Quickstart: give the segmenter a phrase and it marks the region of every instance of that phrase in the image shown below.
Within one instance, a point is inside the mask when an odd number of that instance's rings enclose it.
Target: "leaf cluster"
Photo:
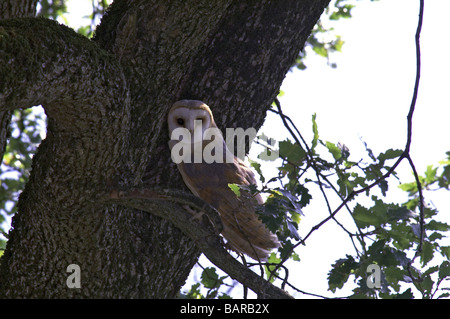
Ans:
[[[359,284],[351,297],[356,298],[376,297],[383,298],[414,298],[411,285],[419,292],[422,298],[439,298],[448,297],[448,288],[439,288],[442,283],[450,280],[448,269],[450,254],[450,246],[441,244],[441,240],[450,232],[450,225],[436,220],[438,210],[430,206],[424,208],[423,219],[420,215],[420,208],[419,187],[448,190],[448,182],[449,160],[439,162],[443,166],[434,168],[430,165],[423,176],[419,176],[420,184],[416,182],[400,184],[399,188],[409,193],[409,200],[401,204],[388,203],[374,195],[370,196],[374,205],[370,207],[365,207],[358,203],[353,207],[352,216],[360,232],[357,236],[363,248],[354,256],[349,255],[336,261],[329,273],[329,289],[334,292],[345,284],[351,275]],[[378,169],[384,165],[386,160],[401,156],[399,151],[388,150],[378,156],[377,162],[368,166],[365,170],[367,179],[376,178],[380,173]],[[380,266],[383,274],[380,289],[368,289],[366,283],[369,275],[366,270],[369,264],[375,264]],[[387,180],[379,187],[385,197],[387,189]]]
[[[216,268],[212,267],[202,268],[203,270],[201,276],[201,280],[194,284],[192,284],[189,290],[179,296],[180,298],[195,299],[231,299],[230,295],[219,291],[220,287],[228,286],[232,287],[224,281],[229,277],[227,276],[218,276]]]
[[[448,265],[450,247],[441,243],[450,230],[450,225],[436,220],[437,210],[431,207],[425,207],[423,217],[420,212],[419,186],[429,190],[449,189],[450,155],[447,160],[440,162],[440,167],[429,166],[423,176],[419,176],[420,184],[416,182],[400,184],[399,188],[409,193],[410,199],[404,203],[389,203],[384,199],[389,189],[388,173],[398,179],[392,164],[404,155],[403,151],[390,149],[375,156],[365,143],[368,159],[356,161],[351,160],[350,151],[344,144],[323,140],[319,137],[319,133],[316,115],[312,115],[313,140],[308,145],[296,128],[289,130],[295,141],[285,140],[278,143],[278,151],[281,164],[278,168],[278,175],[274,178],[259,178],[262,182],[269,180],[263,186],[261,192],[269,193],[264,210],[260,211],[261,218],[271,230],[278,234],[283,244],[278,256],[271,256],[271,266],[267,268],[272,278],[279,275],[278,271],[288,258],[294,256],[299,259],[293,248],[305,243],[312,232],[316,231],[326,223],[333,220],[348,234],[355,248],[355,254],[349,254],[337,260],[332,266],[328,276],[329,290],[334,293],[348,283],[349,278],[353,277],[357,285],[351,298],[414,298],[413,289],[420,292],[422,298],[441,298],[447,296],[446,288],[440,288],[441,284],[449,280]],[[304,237],[300,238],[298,230],[300,219],[292,219],[292,212],[303,215],[301,210],[311,201],[311,189],[317,185],[322,193],[329,209],[330,217],[317,225]],[[370,274],[367,270],[369,265],[378,265],[382,271],[381,288],[370,288],[366,284]],[[354,230],[339,223],[334,217],[342,208],[346,208],[354,222]],[[331,190],[344,202],[336,211],[331,210],[328,200],[329,195],[325,190]],[[351,204],[360,193],[365,193],[372,200],[373,206],[366,207],[358,202]],[[278,180],[282,187],[271,188],[268,184]],[[277,113],[285,119],[285,127],[289,120],[279,109]],[[373,187],[378,187],[381,198],[373,193]]]
[[[336,63],[329,62],[331,55],[336,52],[341,52],[344,44],[342,37],[334,32],[334,28],[332,25],[336,22],[342,19],[348,19],[352,17],[352,10],[355,6],[354,4],[348,3],[352,1],[344,0],[335,0],[330,2],[323,15],[312,30],[311,34],[307,40],[305,47],[300,53],[295,61],[294,66],[301,70],[307,69],[306,61],[308,49],[310,49],[316,54],[321,57],[326,58],[328,64],[333,68],[337,67]],[[374,2],[378,0],[370,0]]]
[[[69,23],[67,16],[68,11],[67,6],[68,0],[40,0],[38,6],[39,10],[38,15],[47,18],[55,20],[61,19],[67,26]],[[93,37],[95,30],[96,26],[102,17],[105,13],[107,8],[113,2],[110,0],[92,0],[92,7],[91,12],[82,18],[87,18],[90,22],[90,24],[79,27],[76,31],[81,34],[89,38]]]

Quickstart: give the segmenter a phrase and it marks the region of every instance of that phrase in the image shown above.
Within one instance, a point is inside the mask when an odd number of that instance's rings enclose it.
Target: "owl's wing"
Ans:
[[[264,203],[260,195],[253,196],[247,192],[242,190],[239,198],[228,186],[229,183],[244,185],[257,184],[254,175],[250,168],[245,165],[239,158],[235,157],[233,163],[185,163],[177,164],[185,183],[193,193],[214,207],[220,213],[224,228],[222,234],[228,242],[227,245],[236,252],[245,254],[256,260],[266,261],[271,250],[280,246],[279,242],[276,236],[268,230],[266,226],[259,219],[255,212],[256,205]]]

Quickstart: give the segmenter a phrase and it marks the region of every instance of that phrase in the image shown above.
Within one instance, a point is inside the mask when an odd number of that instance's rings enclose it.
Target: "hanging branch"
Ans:
[[[331,219],[335,219],[335,215],[355,197],[360,194],[368,191],[379,184],[390,176],[404,159],[406,159],[413,171],[414,178],[417,185],[419,196],[420,230],[419,242],[416,253],[416,257],[421,251],[424,238],[424,201],[422,187],[420,180],[413,161],[410,155],[410,149],[412,141],[412,122],[418,94],[420,79],[421,62],[420,53],[420,36],[423,20],[424,0],[420,0],[419,18],[415,36],[416,54],[416,74],[413,95],[407,118],[407,139],[405,147],[402,153],[392,167],[383,175],[367,186],[357,190],[353,190],[329,216],[324,219],[314,226],[311,229],[304,238],[300,240],[297,244],[292,246],[289,252],[286,256],[280,263],[281,264],[285,262],[292,251],[300,245],[304,245],[307,239],[311,236],[313,232],[317,230]],[[272,111],[280,116],[284,125],[298,145],[302,145],[287,122],[287,118],[283,113],[281,109],[280,102],[276,99],[275,101],[278,111]],[[301,139],[306,148],[309,157],[312,152],[302,137]],[[317,171],[315,164],[310,166]],[[277,267],[273,270],[275,271],[280,267]],[[312,161],[308,157],[308,162]],[[320,182],[318,186],[322,186]],[[297,129],[298,134],[301,136]]]
[[[413,171],[419,194],[420,228],[419,244],[417,249],[417,253],[421,253],[424,236],[424,200],[421,183],[417,172],[414,164],[409,153],[412,139],[412,121],[417,99],[419,87],[421,70],[421,60],[420,37],[422,26],[423,21],[424,5],[424,0],[420,0],[419,17],[418,23],[415,36],[416,56],[416,75],[414,88],[413,95],[409,112],[407,117],[408,125],[408,133],[407,142],[404,153],[408,155],[404,157],[406,157]]]

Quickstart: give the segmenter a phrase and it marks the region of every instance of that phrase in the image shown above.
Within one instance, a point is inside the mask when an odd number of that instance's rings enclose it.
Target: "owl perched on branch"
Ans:
[[[220,131],[216,125],[210,108],[201,101],[193,100],[181,100],[174,104],[168,114],[168,123],[170,138],[169,146],[172,152],[172,160],[176,163],[185,183],[192,193],[212,206],[219,212],[224,228],[222,234],[227,241],[227,247],[238,253],[245,254],[256,260],[266,261],[271,250],[281,246],[276,236],[268,230],[255,213],[256,206],[264,204],[260,194],[253,195],[241,189],[239,197],[230,189],[229,184],[248,185],[257,184],[253,172],[237,157],[230,152]]]

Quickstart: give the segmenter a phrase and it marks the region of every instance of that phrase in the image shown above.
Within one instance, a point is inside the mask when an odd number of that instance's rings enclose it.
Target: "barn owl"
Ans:
[[[255,213],[255,206],[263,204],[263,199],[259,194],[253,195],[241,189],[239,197],[229,188],[229,184],[247,185],[256,184],[254,175],[250,168],[246,166],[244,162],[230,152],[222,135],[216,125],[210,108],[203,101],[191,100],[180,100],[173,105],[168,114],[168,124],[170,140],[169,145],[172,152],[172,158],[175,162],[187,187],[197,196],[215,208],[219,213],[224,227],[222,234],[227,242],[226,246],[240,254],[245,254],[258,261],[266,261],[271,250],[280,246],[277,236],[270,232]],[[219,146],[211,154],[216,160],[212,162],[205,156],[199,160],[204,150],[212,145]],[[209,141],[204,137],[212,130],[214,137]],[[180,147],[184,147],[185,154],[180,155]],[[189,133],[184,135],[179,132]],[[186,152],[187,148],[192,152]],[[221,157],[219,161],[217,155]]]

